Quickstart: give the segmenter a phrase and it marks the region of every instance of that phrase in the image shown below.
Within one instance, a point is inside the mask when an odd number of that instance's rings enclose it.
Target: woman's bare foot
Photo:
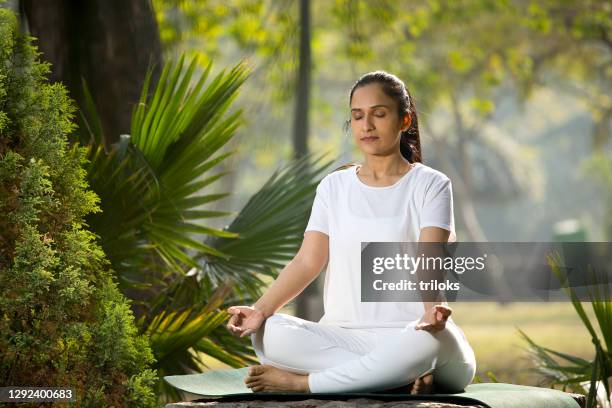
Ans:
[[[308,375],[304,375],[288,372],[269,365],[256,365],[249,368],[248,374],[244,381],[248,387],[254,392],[309,392],[308,383]]]
[[[428,374],[418,378],[414,383],[410,392],[410,394],[414,395],[419,394],[429,394],[433,393],[434,389],[433,382],[433,374]]]

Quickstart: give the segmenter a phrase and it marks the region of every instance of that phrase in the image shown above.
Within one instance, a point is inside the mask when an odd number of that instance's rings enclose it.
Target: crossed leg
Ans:
[[[312,322],[277,313],[266,320],[265,326],[252,335],[253,346],[262,365],[252,367],[246,379],[247,385],[256,391],[346,392],[355,391],[377,391],[401,387],[414,383],[412,392],[425,392],[432,387],[431,373],[437,370],[441,376],[455,382],[449,387],[462,389],[473,377],[472,364],[455,364],[451,361],[455,334],[450,332],[440,336],[445,345],[435,336],[423,331],[416,331],[412,325],[402,329],[379,329],[363,330],[349,329]],[[444,366],[450,366],[452,373],[444,373]]]

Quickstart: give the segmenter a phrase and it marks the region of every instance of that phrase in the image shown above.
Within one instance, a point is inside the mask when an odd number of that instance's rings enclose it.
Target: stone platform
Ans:
[[[309,399],[298,401],[282,401],[260,400],[229,402],[180,402],[167,404],[165,408],[202,408],[206,407],[219,408],[266,408],[270,407],[277,408],[351,408],[356,407],[379,408],[475,408],[486,408],[482,405],[459,405],[439,402],[421,401],[417,400],[401,401],[381,401],[363,398],[357,398],[344,401]]]
[[[202,408],[206,407],[215,408],[311,408],[317,407],[328,408],[354,408],[352,407],[382,408],[487,408],[483,405],[460,405],[444,402],[416,400],[410,400],[384,401],[366,398],[359,398],[344,400],[328,400],[312,398],[310,399],[285,401],[273,400],[257,400],[235,401],[208,401],[204,402],[192,401],[177,402],[167,404],[164,408]],[[582,408],[586,407],[586,396],[578,394],[569,394],[578,404]]]

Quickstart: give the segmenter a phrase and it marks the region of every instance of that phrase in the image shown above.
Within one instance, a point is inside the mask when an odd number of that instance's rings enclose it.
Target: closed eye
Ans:
[[[374,116],[381,118],[385,116],[385,113],[383,112],[379,112],[381,113],[375,113]],[[363,118],[363,116],[353,116],[354,121],[355,120],[359,120]]]

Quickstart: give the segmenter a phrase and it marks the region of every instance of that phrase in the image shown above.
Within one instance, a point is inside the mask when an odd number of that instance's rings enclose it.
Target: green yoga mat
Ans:
[[[494,408],[579,408],[578,403],[567,394],[557,390],[518,385],[499,383],[486,383],[469,385],[464,392],[455,394],[437,394],[421,395],[373,393],[316,393],[312,394],[298,393],[253,393],[244,383],[244,379],[248,372],[247,368],[209,371],[201,374],[170,376],[164,377],[167,382],[176,388],[189,393],[219,400],[288,399],[316,398],[325,399],[370,398],[382,400],[407,400],[407,399],[436,401],[459,404],[479,404]]]

